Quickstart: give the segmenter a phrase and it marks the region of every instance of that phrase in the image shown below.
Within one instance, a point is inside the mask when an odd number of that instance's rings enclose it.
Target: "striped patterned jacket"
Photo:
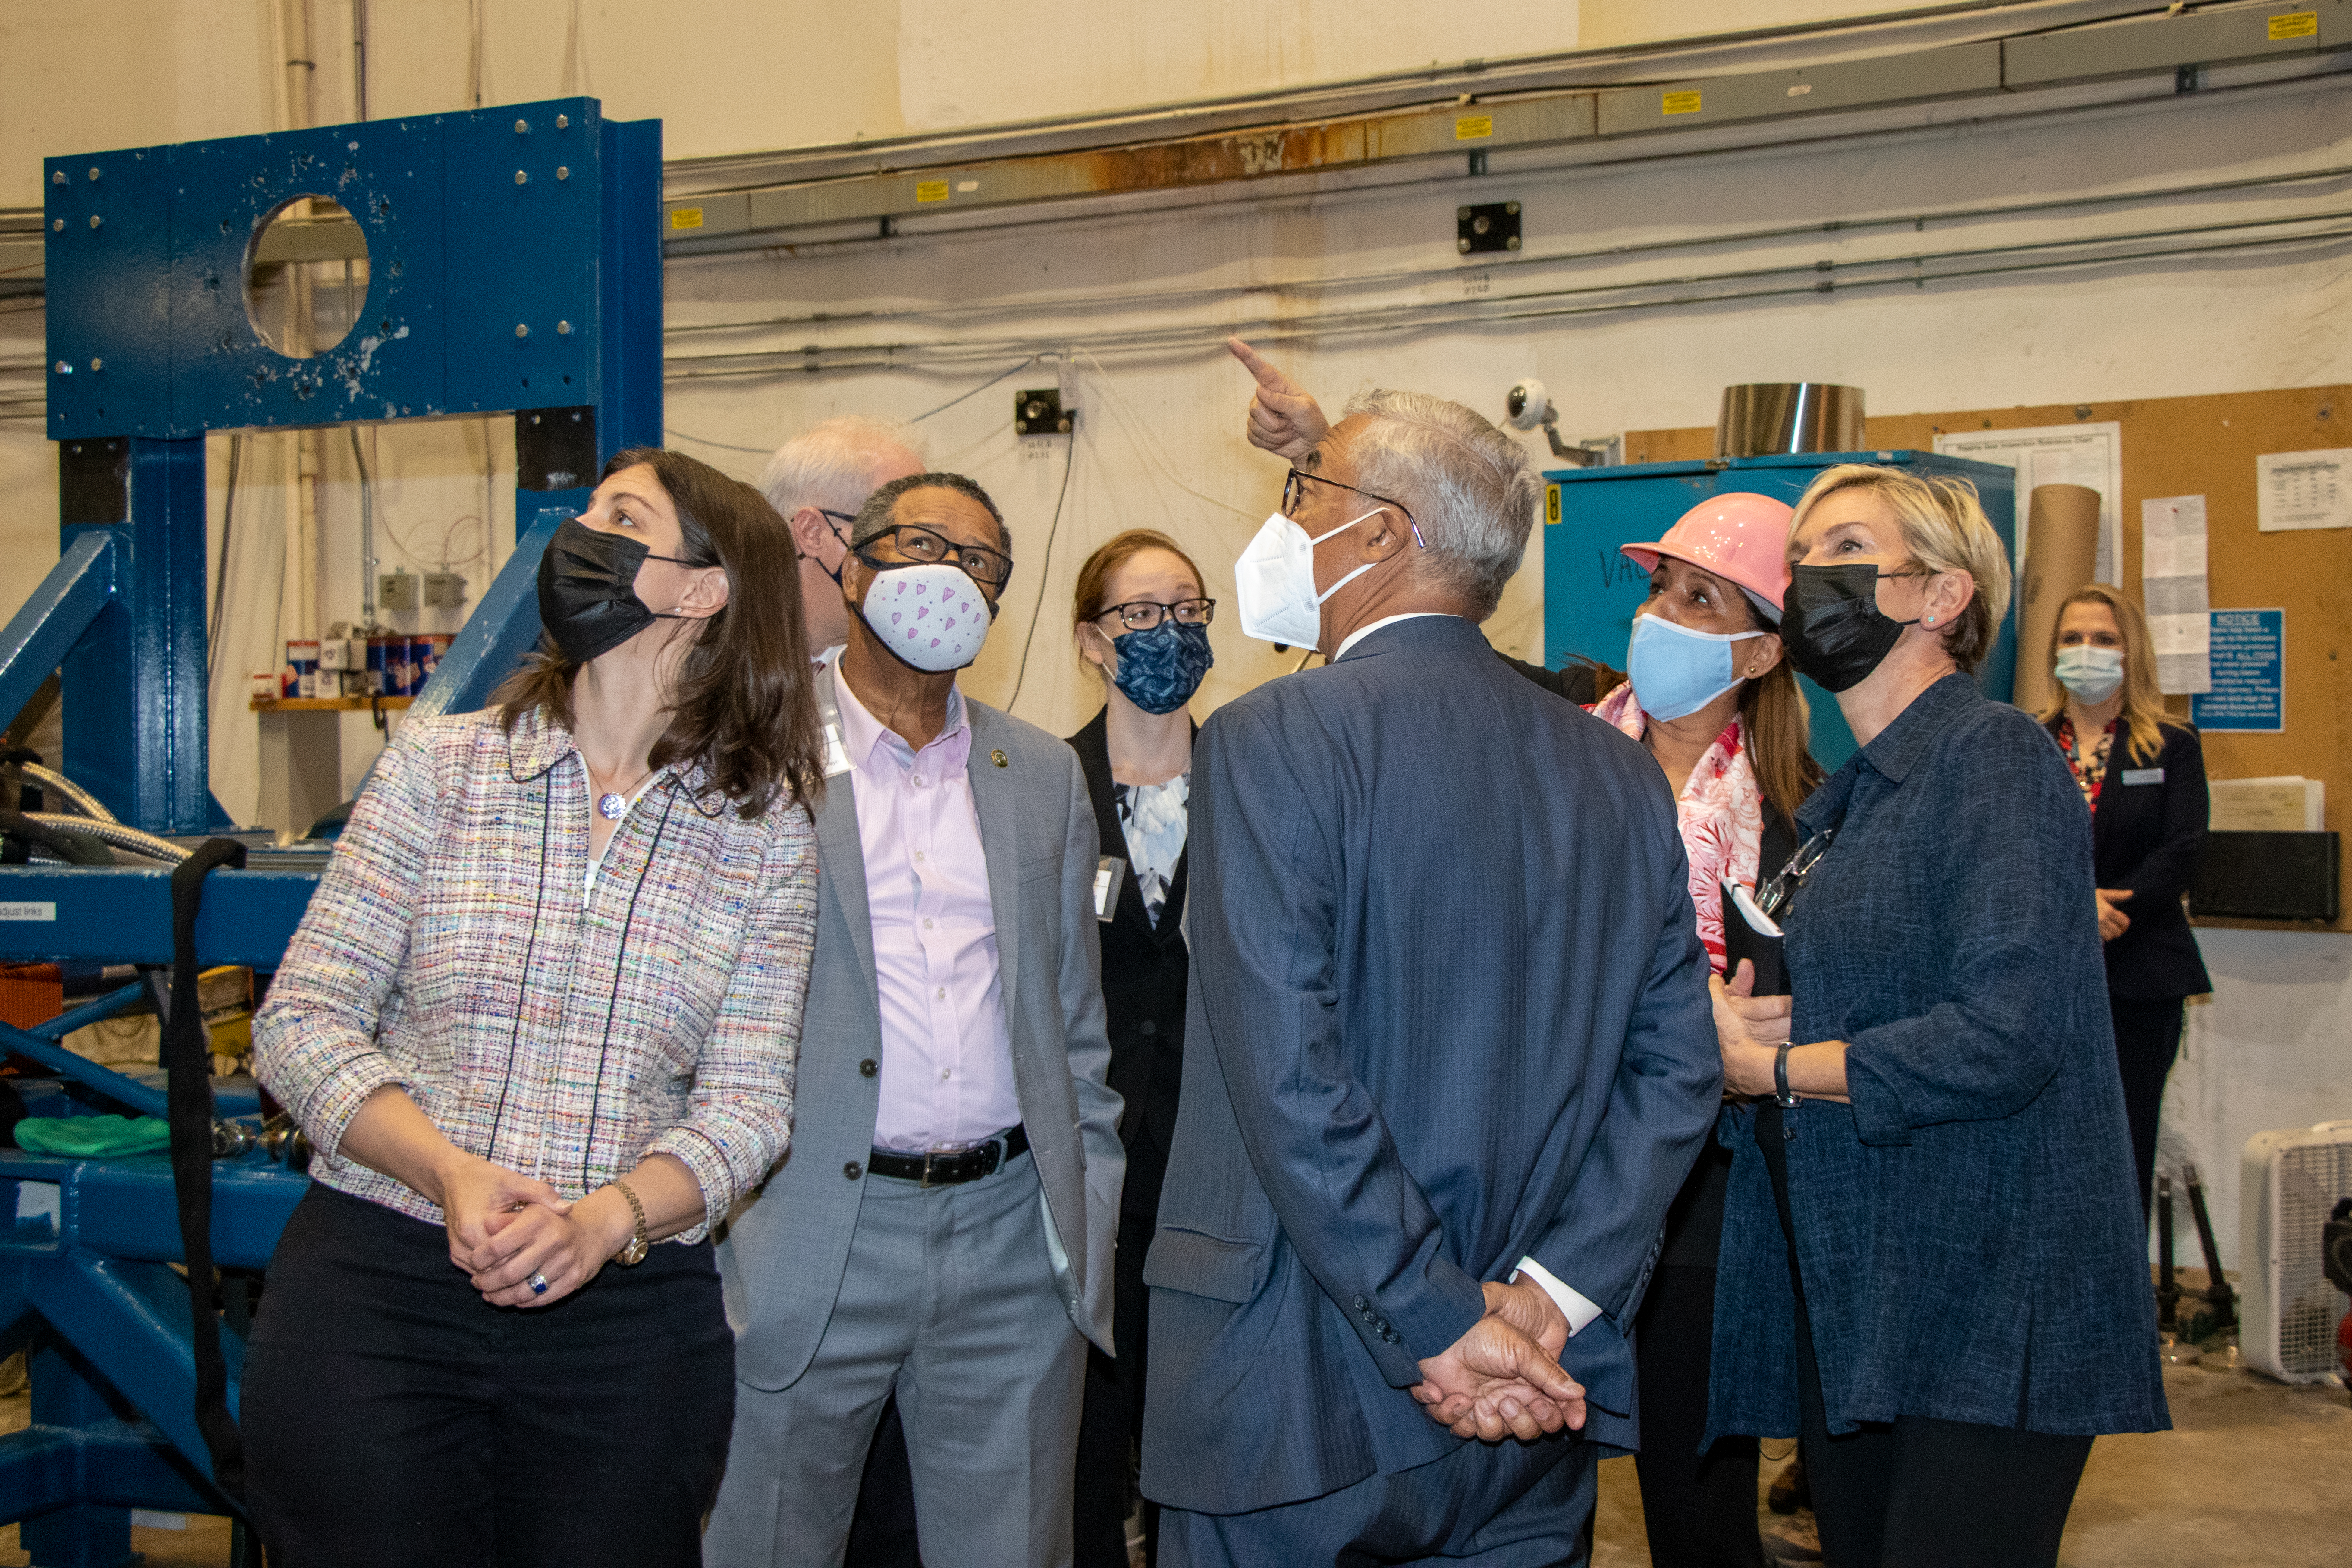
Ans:
[[[580,1197],[656,1152],[675,1155],[698,1177],[709,1217],[720,1215],[782,1155],[789,1136],[796,1057],[814,934],[818,865],[809,814],[790,800],[745,823],[697,767],[663,769],[614,831],[593,882],[589,881],[587,771],[568,732],[535,713],[507,732],[491,710],[407,724],[380,759],[255,1022],[255,1070],[316,1145],[312,1173],[329,1185],[438,1225],[439,1208],[405,1184],[339,1156],[343,1130],[373,1090],[396,1082],[457,1146]],[[673,1239],[699,1240],[708,1221]]]

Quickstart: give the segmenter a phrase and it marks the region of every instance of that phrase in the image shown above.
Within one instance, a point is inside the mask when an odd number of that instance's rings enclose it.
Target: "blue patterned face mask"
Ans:
[[[1152,629],[1127,632],[1111,641],[1117,658],[1116,685],[1136,706],[1151,714],[1170,714],[1188,702],[1214,662],[1205,625],[1185,625],[1169,617]]]

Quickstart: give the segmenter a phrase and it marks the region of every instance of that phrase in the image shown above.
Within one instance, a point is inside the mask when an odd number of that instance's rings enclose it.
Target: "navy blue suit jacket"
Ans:
[[[1571,1341],[1562,1364],[1590,1390],[1589,1438],[1632,1445],[1633,1363],[1626,1333],[1654,1262],[1663,1217],[1717,1114],[1720,1068],[1675,806],[1660,768],[1638,745],[1496,660],[1471,623],[1451,616],[1408,620],[1374,632],[1330,667],[1271,682],[1223,707],[1200,731],[1192,788],[1190,923],[1193,953],[1181,1108],[1146,1279],[1153,1289],[1142,1470],[1146,1494],[1174,1507],[1226,1514],[1291,1501],[1443,1458],[1459,1446],[1403,1391],[1482,1314],[1481,1287],[1530,1256],[1605,1312]]]

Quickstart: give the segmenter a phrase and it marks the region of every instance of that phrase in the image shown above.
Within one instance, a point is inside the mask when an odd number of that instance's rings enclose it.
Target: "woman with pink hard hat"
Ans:
[[[1648,749],[1675,789],[1701,938],[1718,973],[1725,969],[1723,883],[1756,888],[1795,853],[1795,809],[1824,775],[1807,751],[1808,710],[1776,633],[1790,574],[1785,551],[1792,508],[1763,495],[1732,491],[1694,506],[1654,542],[1622,546],[1622,554],[1650,573],[1651,593],[1635,616],[1625,663],[1630,677],[1589,708]],[[1716,1276],[1730,1151],[1709,1143],[1669,1212],[1664,1248],[1636,1322],[1637,1392],[1643,1443],[1637,1461],[1652,1561],[1662,1568],[1754,1568],[1766,1561],[1754,1514],[1759,1448],[1754,1437],[1727,1436],[1703,1455]]]

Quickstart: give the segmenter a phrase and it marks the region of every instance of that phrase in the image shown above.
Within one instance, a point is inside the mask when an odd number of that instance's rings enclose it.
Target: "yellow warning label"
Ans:
[[[1556,484],[1546,486],[1545,521],[1548,525],[1557,525],[1561,520],[1561,504],[1560,487]]]
[[[2318,31],[2318,18],[2315,10],[2271,15],[2268,18],[2267,36],[2270,42],[2317,37]]]
[[[950,199],[950,185],[949,181],[943,179],[919,182],[916,187],[916,200],[921,204],[944,202]]]
[[[1491,115],[1458,117],[1454,122],[1454,134],[1457,141],[1488,138],[1494,134],[1494,121]]]
[[[1702,106],[1702,93],[1696,89],[1664,93],[1662,100],[1662,111],[1668,115],[1700,112]]]
[[[684,207],[672,210],[669,216],[670,227],[674,230],[699,229],[704,224],[704,209],[698,207]]]

